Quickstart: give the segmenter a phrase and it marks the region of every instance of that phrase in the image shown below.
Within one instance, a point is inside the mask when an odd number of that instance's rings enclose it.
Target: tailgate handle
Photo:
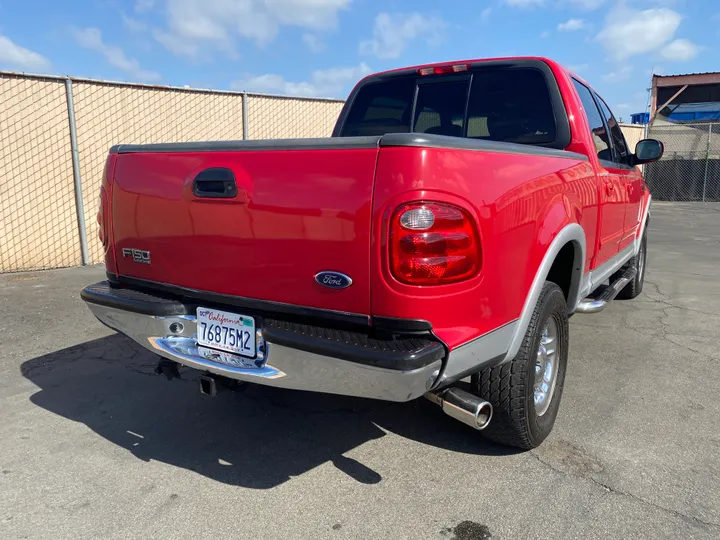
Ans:
[[[229,168],[209,168],[200,172],[194,179],[192,188],[194,196],[202,198],[234,198],[238,192],[234,174]]]

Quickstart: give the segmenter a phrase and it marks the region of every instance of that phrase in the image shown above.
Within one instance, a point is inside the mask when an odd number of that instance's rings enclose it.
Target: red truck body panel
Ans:
[[[368,254],[370,249],[370,218],[373,183],[378,148],[372,149],[239,152],[151,153],[119,154],[117,161],[113,194],[113,223],[119,275],[206,291],[337,311],[370,314],[370,283]],[[211,167],[227,167],[235,173],[239,195],[232,199],[197,198],[192,191],[192,182],[197,173]],[[327,269],[352,275],[353,286],[342,292],[321,287],[311,277]],[[123,248],[146,250],[152,254],[152,264],[135,264],[131,258],[120,256]]]
[[[597,217],[596,182],[592,168],[586,160],[514,154],[427,148],[382,148],[379,156],[373,211],[373,227],[375,231],[372,260],[372,315],[424,319],[432,322],[434,331],[451,349],[518,318],[536,270],[555,234],[568,223],[576,222],[592,230]],[[483,263],[479,275],[465,282],[433,287],[419,287],[402,284],[391,276],[387,256],[387,216],[401,203],[415,200],[434,200],[452,203],[469,210],[479,227]]]

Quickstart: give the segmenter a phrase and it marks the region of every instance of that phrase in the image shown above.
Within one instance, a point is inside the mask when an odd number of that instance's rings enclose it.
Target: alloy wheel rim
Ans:
[[[541,416],[545,414],[549,408],[553,395],[557,379],[558,357],[558,328],[554,317],[551,316],[546,323],[542,331],[536,359],[535,371],[534,394],[534,403],[537,415]]]

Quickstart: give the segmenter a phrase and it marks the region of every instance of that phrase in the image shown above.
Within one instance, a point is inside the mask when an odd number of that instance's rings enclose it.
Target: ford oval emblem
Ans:
[[[329,271],[323,271],[315,274],[315,281],[322,286],[333,289],[344,289],[352,285],[352,279],[348,276],[339,272]]]

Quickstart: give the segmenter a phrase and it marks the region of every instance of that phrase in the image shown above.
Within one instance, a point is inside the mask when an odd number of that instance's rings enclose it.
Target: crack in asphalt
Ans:
[[[702,277],[715,278],[715,279],[719,276],[716,274],[708,274],[691,272],[672,270],[667,270],[653,269],[652,272],[655,273],[661,273],[677,275],[689,275]]]
[[[643,295],[651,302],[666,305],[667,309],[672,308],[683,310],[716,317],[720,317],[720,313],[711,312],[674,304],[664,298],[672,298],[672,295],[667,295],[661,292],[659,284],[646,280],[645,283],[654,287],[657,293],[662,299],[655,298],[647,294]]]
[[[683,333],[671,331],[671,326],[669,322],[670,316],[669,310],[674,309],[692,312],[715,317],[720,317],[720,314],[674,304],[667,299],[672,297],[663,293],[660,289],[659,284],[646,280],[645,284],[653,286],[659,298],[648,295],[647,292],[643,293],[644,299],[649,302],[665,306],[660,310],[661,314],[658,319],[662,326],[659,332],[651,328],[639,328],[630,324],[627,318],[632,313],[637,313],[645,310],[642,308],[624,312],[620,318],[618,325],[606,325],[590,324],[574,321],[572,324],[576,326],[591,328],[597,328],[601,326],[604,328],[624,328],[647,335],[651,335],[659,337],[674,345],[693,353],[701,355],[708,358],[717,359],[720,357],[679,342],[672,339],[673,336],[684,336],[700,338],[709,338],[714,337],[695,333]]]
[[[662,315],[659,320],[662,325],[662,333],[660,334],[650,331],[646,332],[651,334],[657,335],[667,341],[690,352],[711,358],[716,358],[718,357],[697,349],[685,344],[680,343],[670,338],[673,336],[687,335],[693,337],[710,337],[697,334],[682,334],[670,331],[670,326],[668,322],[670,317],[669,309],[677,309],[683,311],[689,311],[706,315],[717,317],[718,314],[674,304],[665,298],[673,298],[663,293],[660,288],[659,284],[649,281],[644,282],[652,286],[661,298],[654,298],[646,294],[644,295],[652,302],[667,306],[662,309]]]
[[[706,521],[696,516],[687,514],[682,512],[653,502],[626,491],[613,487],[590,476],[575,473],[571,471],[567,471],[557,468],[551,463],[542,459],[536,452],[532,451],[528,453],[540,463],[553,471],[563,475],[584,479],[601,488],[607,493],[611,493],[633,499],[641,503],[672,515],[678,518],[709,527],[720,529],[720,523],[710,521]]]

